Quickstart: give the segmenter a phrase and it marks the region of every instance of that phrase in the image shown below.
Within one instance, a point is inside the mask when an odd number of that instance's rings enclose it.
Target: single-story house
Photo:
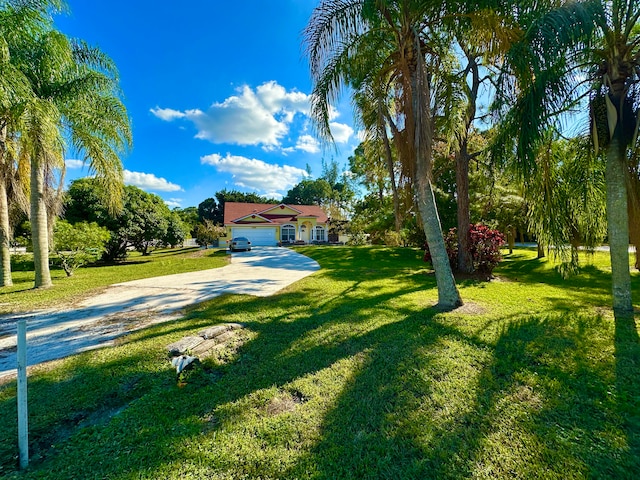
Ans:
[[[320,207],[311,205],[263,204],[232,202],[225,202],[224,209],[224,222],[227,240],[240,236],[248,238],[254,246],[274,246],[280,243],[288,244],[300,241],[307,243],[318,242],[326,242],[328,238],[328,218],[326,214]]]

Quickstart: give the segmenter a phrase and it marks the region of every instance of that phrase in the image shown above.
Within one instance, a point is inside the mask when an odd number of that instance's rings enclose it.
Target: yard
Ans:
[[[457,479],[462,478],[633,479],[640,471],[640,344],[635,323],[614,320],[610,310],[610,281],[606,253],[584,258],[582,274],[563,281],[550,260],[537,260],[532,250],[521,249],[506,257],[491,282],[465,280],[458,282],[466,306],[452,312],[435,311],[435,279],[417,249],[374,247],[304,247],[297,250],[318,260],[323,269],[272,297],[224,296],[192,308],[183,319],[143,330],[126,337],[116,347],[85,353],[39,367],[29,378],[31,465],[27,472],[17,473],[16,383],[0,384],[0,475],[7,478],[156,479],[322,478]],[[166,346],[207,326],[235,321],[244,325],[238,340],[179,378],[167,359]],[[635,271],[632,280],[637,309],[640,304],[640,275]]]

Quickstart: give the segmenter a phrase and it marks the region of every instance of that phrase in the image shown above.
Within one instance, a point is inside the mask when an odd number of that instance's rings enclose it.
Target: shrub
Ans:
[[[505,238],[503,234],[497,230],[492,229],[482,224],[471,224],[469,229],[470,241],[470,251],[473,262],[474,271],[484,274],[490,275],[502,258],[500,248],[505,244]],[[448,257],[453,271],[457,270],[458,242],[456,228],[452,228],[445,234],[444,239]],[[431,262],[431,255],[427,244],[425,243],[424,250],[425,248],[424,262]]]
[[[384,232],[384,242],[386,246],[394,247],[403,246],[403,240],[401,234],[398,232],[388,230]]]
[[[367,243],[367,236],[364,232],[360,231],[352,233],[348,241],[347,240],[347,245],[353,246],[357,246],[366,245]]]

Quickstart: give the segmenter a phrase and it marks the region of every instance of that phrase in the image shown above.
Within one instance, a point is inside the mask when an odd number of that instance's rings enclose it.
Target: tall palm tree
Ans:
[[[433,118],[431,108],[431,62],[436,63],[443,48],[448,50],[448,44],[441,34],[430,36],[436,28],[442,15],[440,2],[409,0],[323,0],[314,11],[304,34],[314,83],[311,113],[317,123],[319,133],[327,139],[331,138],[329,123],[330,103],[335,100],[343,86],[366,75],[389,76],[397,91],[404,122],[401,138],[396,138],[400,159],[406,165],[412,179],[415,203],[420,214],[433,260],[438,290],[438,304],[444,308],[454,308],[462,303],[447,256],[431,180],[433,137]]]
[[[9,218],[10,200],[22,204],[22,195],[27,180],[18,176],[17,163],[18,156],[15,134],[20,128],[21,117],[28,102],[33,99],[28,80],[21,69],[15,64],[12,54],[17,44],[23,43],[24,39],[51,27],[51,12],[59,11],[65,6],[61,0],[1,0],[0,5],[0,89],[0,286],[12,285],[10,255],[10,225]]]
[[[20,65],[27,78],[34,97],[28,104],[24,113],[26,127],[22,134],[31,162],[31,219],[35,269],[35,288],[51,286],[51,279],[48,265],[49,237],[50,228],[47,201],[51,196],[49,180],[55,170],[64,168],[64,155],[67,140],[73,148],[85,156],[91,170],[95,172],[109,192],[113,210],[121,206],[122,188],[122,165],[118,154],[131,143],[130,128],[126,110],[119,97],[117,72],[113,62],[100,51],[81,42],[71,40],[55,30],[50,30],[30,40],[17,49],[16,54],[20,59]]]
[[[507,99],[513,106],[507,116],[508,134],[517,140],[516,148],[523,172],[535,171],[535,156],[546,131],[551,127],[559,128],[559,115],[571,108],[585,108],[586,104],[591,104],[592,132],[595,149],[604,151],[608,237],[612,271],[613,310],[617,316],[633,315],[629,262],[629,229],[627,201],[627,180],[629,173],[629,152],[638,149],[638,123],[637,106],[640,101],[640,30],[639,26],[640,11],[636,0],[584,0],[568,2],[542,2],[523,12],[518,21],[523,22],[523,38],[513,45],[505,66],[509,74],[517,80],[517,86],[509,85]]]

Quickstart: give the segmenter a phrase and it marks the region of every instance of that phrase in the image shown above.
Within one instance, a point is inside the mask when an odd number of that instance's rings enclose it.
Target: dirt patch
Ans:
[[[488,313],[488,309],[476,303],[472,302],[465,302],[463,305],[451,311],[451,313],[470,315],[480,315]]]
[[[307,402],[309,400],[302,393],[296,390],[290,392],[288,391],[281,392],[270,400],[266,407],[266,413],[271,416],[274,416],[279,414],[293,411],[299,405]]]

